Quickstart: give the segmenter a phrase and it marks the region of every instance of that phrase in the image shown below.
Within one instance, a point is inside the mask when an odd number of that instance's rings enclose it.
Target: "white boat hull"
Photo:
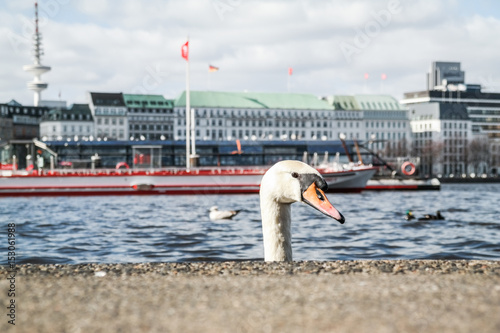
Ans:
[[[359,192],[365,189],[367,183],[372,177],[378,169],[371,167],[367,167],[365,168],[359,168],[342,172],[334,172],[320,171],[322,174],[329,187],[328,191],[333,192],[340,190],[344,192]]]
[[[0,178],[0,196],[29,196],[102,195],[140,195],[163,194],[235,194],[258,193],[262,177],[267,169],[263,168],[246,168],[218,169],[195,169],[188,172],[182,169],[169,169],[149,171],[115,170],[59,170],[42,174],[30,173],[4,173]],[[331,191],[341,192],[362,191],[366,185],[367,180],[374,174],[370,171],[355,170],[357,171],[324,172],[324,176]]]
[[[402,179],[384,178],[382,179],[372,179],[367,182],[366,190],[375,190],[379,191],[383,190],[402,191],[431,190],[440,190],[440,182],[437,178],[424,180],[418,179]]]

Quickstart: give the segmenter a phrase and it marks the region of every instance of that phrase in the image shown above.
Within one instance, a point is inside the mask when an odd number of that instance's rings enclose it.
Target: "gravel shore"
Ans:
[[[16,326],[8,324],[7,308],[11,274],[5,267],[0,268],[0,290],[5,311],[0,326],[0,331],[33,332],[500,332],[500,261],[406,260],[367,260],[363,261],[310,261],[287,263],[266,263],[261,261],[229,262],[47,265],[18,265],[15,275]]]

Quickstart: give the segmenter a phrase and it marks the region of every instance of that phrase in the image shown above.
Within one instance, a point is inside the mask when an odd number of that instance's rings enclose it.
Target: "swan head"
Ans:
[[[310,166],[300,161],[286,160],[277,163],[268,170],[262,179],[260,191],[261,200],[270,200],[280,204],[290,204],[296,202],[302,202],[314,208],[327,216],[332,218],[343,224],[345,220],[344,216],[329,202],[324,192],[328,189],[328,185],[319,172]]]

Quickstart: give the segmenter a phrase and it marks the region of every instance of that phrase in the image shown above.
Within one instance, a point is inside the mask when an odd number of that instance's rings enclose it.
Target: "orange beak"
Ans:
[[[342,224],[345,222],[344,216],[330,203],[325,194],[317,185],[313,182],[302,194],[303,201],[312,207],[316,209],[326,215],[336,220]]]

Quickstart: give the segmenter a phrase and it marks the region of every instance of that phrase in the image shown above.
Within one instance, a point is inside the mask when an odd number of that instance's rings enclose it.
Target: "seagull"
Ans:
[[[241,211],[239,210],[231,210],[219,211],[217,206],[214,206],[210,208],[210,212],[209,216],[211,221],[227,219],[225,220],[227,220],[231,219]]]
[[[265,261],[292,261],[291,230],[291,204],[295,202],[302,202],[316,209],[327,216],[332,218],[343,224],[345,220],[344,216],[329,202],[324,192],[328,187],[326,182],[317,170],[302,162],[298,161],[285,160],[277,163],[270,168],[262,178],[260,192],[260,204],[261,210]]]

